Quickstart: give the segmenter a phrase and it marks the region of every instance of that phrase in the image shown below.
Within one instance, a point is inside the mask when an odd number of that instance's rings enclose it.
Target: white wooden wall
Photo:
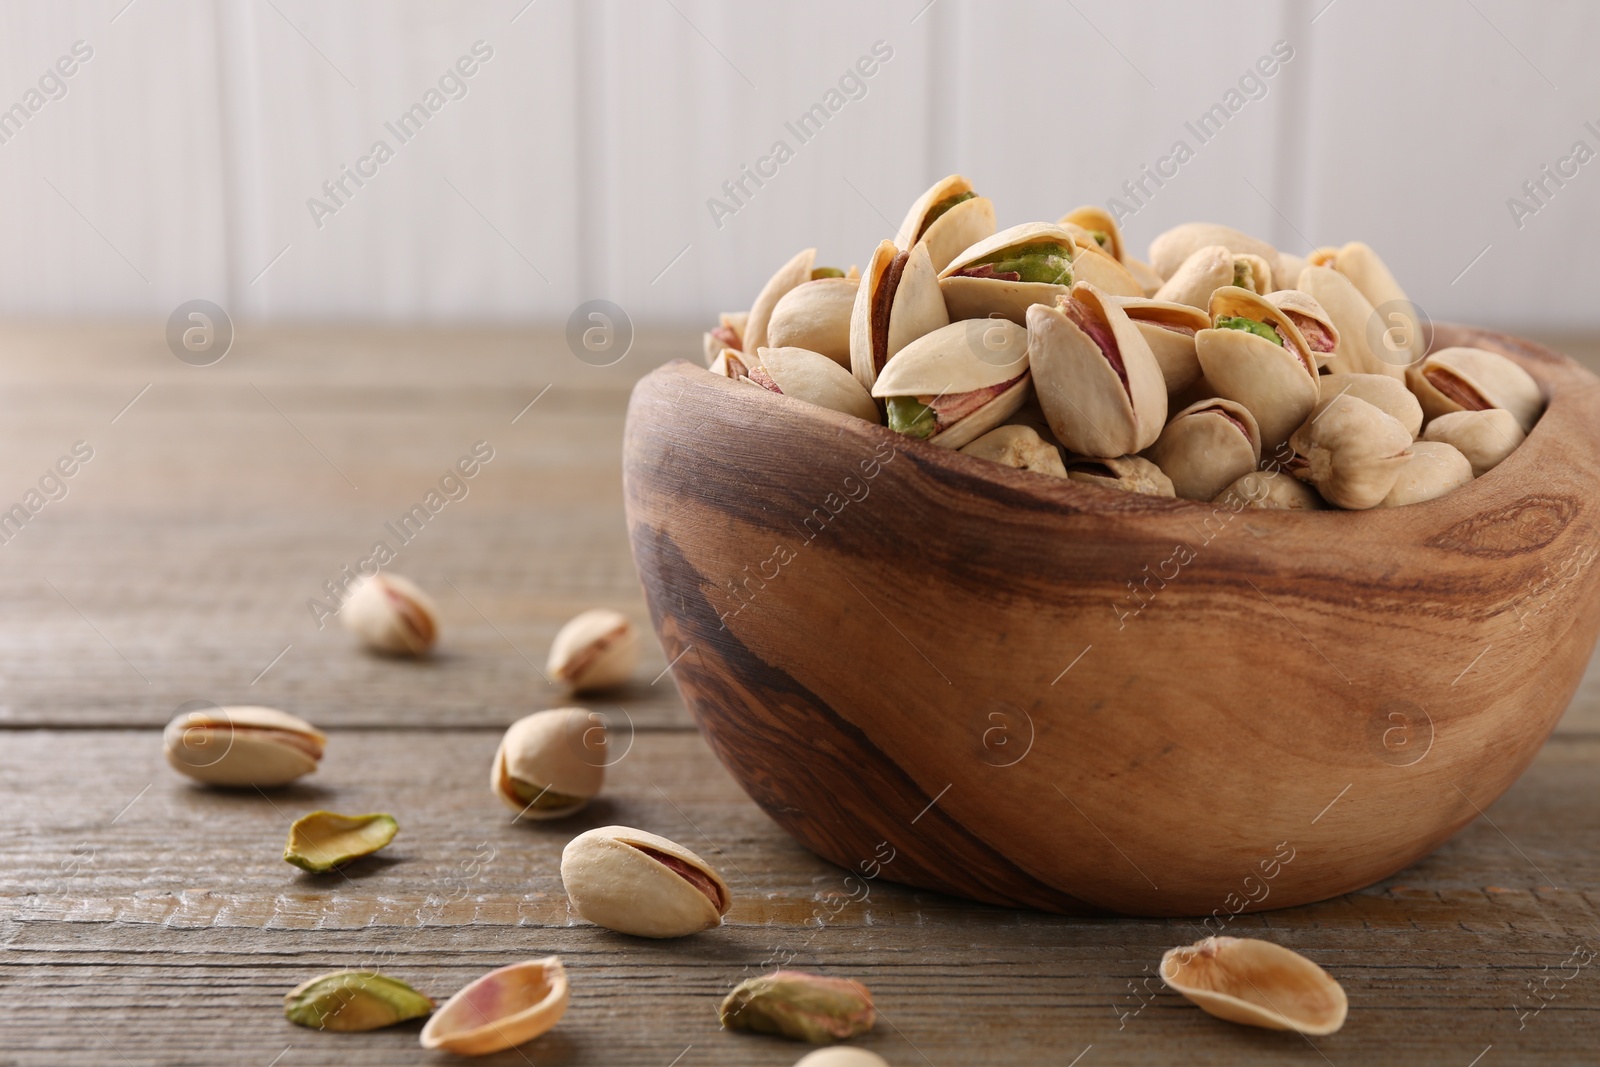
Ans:
[[[611,298],[641,321],[691,321],[746,303],[769,271],[798,248],[815,243],[824,263],[862,262],[930,180],[959,169],[996,201],[1002,226],[1105,200],[1183,137],[1197,152],[1125,225],[1136,249],[1174,222],[1203,217],[1262,233],[1291,249],[1361,237],[1379,248],[1422,306],[1436,317],[1545,328],[1600,328],[1589,266],[1600,227],[1600,160],[1584,166],[1518,227],[1506,202],[1581,141],[1600,153],[1600,6],[1585,0],[1531,6],[1511,0],[1248,0],[1229,2],[1067,0],[818,0],[788,4],[732,0],[486,0],[446,4],[379,0],[11,0],[0,5],[0,109],[19,101],[79,39],[95,54],[0,150],[0,314],[12,316],[164,316],[181,301],[205,296],[242,318],[561,322],[582,299]],[[494,54],[408,145],[383,129],[481,39]],[[1281,39],[1295,55],[1207,145],[1184,130]],[[894,54],[808,144],[784,129],[881,40]],[[396,155],[318,229],[305,202],[382,136]],[[719,228],[705,203],[782,138],[795,154]]]

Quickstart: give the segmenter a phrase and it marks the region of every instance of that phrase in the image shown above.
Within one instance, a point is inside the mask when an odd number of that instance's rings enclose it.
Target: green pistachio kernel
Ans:
[[[969,191],[945,198],[933,206],[927,214],[917,237],[921,237],[933,223],[958,204],[977,197],[977,193]]]
[[[917,438],[927,438],[934,433],[937,423],[936,414],[933,409],[913,396],[896,396],[887,398],[888,424],[892,430]]]
[[[1284,343],[1281,337],[1271,325],[1244,317],[1235,316],[1220,318],[1216,324],[1216,328],[1242,330],[1263,338],[1272,342],[1282,347]]]
[[[811,280],[816,280],[828,278],[841,278],[845,277],[845,272],[839,268],[833,267],[820,267],[812,270],[810,276]]]
[[[313,978],[285,995],[284,1014],[289,1021],[308,1028],[338,1032],[363,1032],[390,1026],[406,1020],[430,1015],[435,1003],[405,983],[371,971],[345,970]]]

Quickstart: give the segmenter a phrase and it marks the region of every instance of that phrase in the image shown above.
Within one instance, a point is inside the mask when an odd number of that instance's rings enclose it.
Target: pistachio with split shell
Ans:
[[[1146,297],[1154,297],[1165,283],[1165,279],[1155,272],[1151,266],[1143,261],[1132,256],[1128,256],[1123,259],[1123,264],[1139,285]]]
[[[1056,439],[1075,454],[1110,459],[1144,450],[1158,438],[1167,416],[1167,389],[1158,363],[1143,335],[1117,301],[1088,283],[1079,283],[1052,305],[1034,305],[1027,310],[1029,340],[1027,352],[1041,406]]]
[[[1077,230],[1073,236],[1079,253],[1073,260],[1073,273],[1075,281],[1087,282],[1108,293],[1119,297],[1143,297],[1146,291],[1143,285],[1128,268],[1113,256],[1111,252],[1095,241],[1092,236]]]
[[[1290,289],[1266,293],[1266,299],[1286,315],[1300,331],[1320,369],[1334,358],[1339,340],[1338,330],[1330,315],[1309,293]]]
[[[1318,357],[1323,369],[1331,373],[1362,373],[1383,374],[1404,379],[1405,365],[1379,356],[1369,344],[1368,330],[1376,317],[1375,309],[1347,278],[1330,267],[1313,265],[1304,268],[1295,287],[1317,301],[1336,330],[1336,345],[1331,359]]]
[[[1112,214],[1100,206],[1091,204],[1076,208],[1062,216],[1058,222],[1062,227],[1079,229],[1116,260],[1126,265],[1127,260],[1120,228]]]
[[[1524,441],[1526,434],[1511,412],[1500,408],[1446,413],[1431,420],[1422,436],[1423,440],[1451,444],[1468,459],[1475,477],[1480,477],[1501,462]]]
[[[813,1051],[795,1062],[794,1067],[889,1067],[888,1062],[879,1055],[868,1050],[850,1046],[837,1046]]]
[[[860,281],[859,277],[836,276],[803,282],[780,298],[773,310],[767,328],[767,346],[774,348],[800,348],[820,353],[847,369],[850,365],[850,321]]]
[[[752,352],[768,345],[768,323],[779,300],[791,290],[811,279],[815,260],[816,248],[807,248],[798,253],[775,272],[757,296],[748,314],[741,336],[740,350]]]
[[[527,960],[494,970],[463,987],[437,1010],[419,1035],[422,1048],[442,1050],[465,1056],[485,1055],[525,1043],[551,1030],[564,1014],[570,997],[568,979],[558,956]]]
[[[743,350],[743,331],[748,319],[748,311],[739,312],[722,312],[719,316],[719,323],[717,327],[703,334],[703,342],[707,364],[710,365],[724,349]]]
[[[1149,262],[1158,275],[1170,280],[1187,259],[1196,251],[1211,246],[1221,246],[1233,253],[1253,255],[1263,259],[1271,272],[1266,289],[1289,288],[1293,282],[1285,274],[1279,254],[1273,246],[1233,228],[1212,223],[1194,222],[1174,227],[1157,236],[1149,247]]]
[[[1011,467],[1059,477],[1067,477],[1058,446],[1045,441],[1033,427],[1025,425],[1007,424],[990,431],[961,447],[960,452]]]
[[[1219,244],[1197,249],[1155,293],[1153,298],[1163,302],[1183,304],[1208,311],[1211,298],[1216,291],[1227,286],[1235,286],[1257,293],[1269,291],[1270,270],[1262,257],[1235,253]]]
[[[400,575],[380,573],[361,579],[339,611],[342,624],[357,635],[363,644],[372,651],[395,656],[421,656],[431,649],[438,636],[437,610],[431,599],[414,583]]]
[[[1176,496],[1186,499],[1210,501],[1229,485],[1256,468],[1261,456],[1261,441],[1257,421],[1247,408],[1231,400],[1215,398],[1200,401],[1178,413],[1166,426],[1148,455],[1169,478]]]
[[[1289,465],[1290,472],[1313,485],[1325,500],[1341,508],[1360,510],[1379,506],[1394,486],[1409,457],[1408,449],[1413,440],[1403,424],[1366,401],[1344,393],[1318,403],[1311,416],[1289,439],[1296,457]]]
[[[1186,304],[1143,298],[1122,298],[1118,302],[1148,344],[1160,368],[1170,398],[1197,383],[1203,375],[1196,355],[1194,336],[1211,325],[1207,312]]]
[[[1215,501],[1232,506],[1271,510],[1325,510],[1328,504],[1308,485],[1280,470],[1263,470],[1249,472],[1234,482],[1217,497]]]
[[[1336,373],[1323,375],[1320,382],[1321,396],[1325,398],[1344,393],[1368,402],[1398,420],[1414,438],[1420,433],[1423,422],[1423,410],[1416,397],[1400,380],[1384,374],[1364,374]]]
[[[919,244],[926,247],[934,272],[942,271],[959,252],[994,234],[996,226],[993,204],[988,198],[977,195],[970,182],[963,175],[953,174],[934,184],[913,203],[899,229],[895,243],[898,249],[905,250]]]
[[[1408,449],[1409,454],[1393,486],[1381,502],[1381,507],[1394,507],[1434,499],[1472,481],[1474,477],[1471,464],[1463,454],[1452,445],[1441,442],[1414,441]]]
[[[293,823],[285,847],[283,857],[289,863],[309,872],[323,873],[351,860],[374,853],[390,843],[398,831],[398,824],[391,814],[377,813],[349,816],[320,810],[305,815]]]
[[[887,240],[880,243],[869,262],[852,307],[850,327],[850,369],[860,383],[870,391],[885,364],[911,342],[951,322],[926,245],[920,244],[905,252]]]
[[[177,715],[162,732],[165,758],[177,771],[204,783],[225,786],[253,786],[263,788],[282,786],[316,769],[323,754],[326,736],[305,720],[279,710],[255,706],[229,706],[186,711]]]
[[[722,350],[707,368],[713,374],[735,380],[749,378],[750,369],[757,361],[755,356],[731,348]]]
[[[1521,366],[1505,356],[1484,349],[1468,347],[1450,347],[1432,353],[1408,370],[1407,382],[1420,401],[1425,415],[1430,419],[1456,411],[1500,408],[1511,412],[1524,432],[1530,432],[1544,405],[1538,383]]]
[[[721,1003],[718,1016],[724,1028],[776,1035],[817,1044],[843,1040],[870,1031],[877,1017],[870,992],[858,982],[797,971],[781,970],[741,982]]]
[[[1066,476],[1071,480],[1137,494],[1171,498],[1176,495],[1173,483],[1157,464],[1143,457],[1130,455],[1110,458],[1086,457],[1074,457],[1066,465]]]
[[[508,728],[499,745],[491,768],[490,785],[495,795],[521,818],[540,820],[561,818],[580,811],[602,788],[607,760],[607,729],[600,716],[581,708],[564,708],[539,712],[519,719]]]
[[[1213,1016],[1238,1023],[1276,1030],[1290,1030],[1309,1035],[1328,1035],[1340,1029],[1348,1011],[1347,997],[1337,981],[1317,964],[1290,950],[1264,940],[1224,937],[1208,937],[1194,945],[1170,950],[1163,956],[1159,970],[1166,984]]]
[[[366,1032],[431,1014],[435,1002],[405,983],[373,971],[343,970],[322,975],[307,981],[284,995],[284,1014],[289,1021],[304,1027],[334,1032]]]
[[[1320,248],[1307,259],[1308,265],[1330,267],[1349,280],[1371,306],[1382,311],[1384,320],[1370,323],[1378,347],[1373,353],[1388,365],[1404,368],[1423,356],[1426,348],[1421,316],[1384,262],[1370,246],[1358,241],[1348,243],[1338,249]]]
[[[945,448],[960,448],[1003,423],[1023,405],[1030,387],[1029,332],[1005,319],[955,321],[912,342],[884,367],[873,386],[872,396],[885,400],[889,428]]]
[[[1305,419],[1318,400],[1320,390],[1318,368],[1301,333],[1291,320],[1265,297],[1231,286],[1216,290],[1209,304],[1213,327],[1196,334],[1196,354],[1206,379],[1220,396],[1240,403],[1256,417],[1263,451],[1274,452]]]
[[[1005,229],[962,251],[939,274],[939,286],[952,321],[1000,316],[1022,325],[1028,305],[1048,302],[1068,292],[1074,280],[1073,264],[1081,249],[1070,232],[1059,226],[1045,223],[1027,223]]]
[[[801,348],[763,348],[758,351],[759,364],[751,368],[747,380],[771,391],[875,423],[881,422],[878,408],[871,396],[850,371],[825,355]]]
[[[580,693],[612,688],[627,680],[637,663],[639,639],[637,631],[630,620],[619,612],[608,609],[590,609],[571,619],[558,632],[551,646],[546,668],[551,680],[574,692]]]
[[[580,916],[610,930],[642,937],[665,938],[684,936],[719,925],[730,904],[729,889],[714,869],[696,854],[673,841],[645,831],[623,826],[610,826],[592,829],[572,839],[562,852],[561,875],[572,906]]]

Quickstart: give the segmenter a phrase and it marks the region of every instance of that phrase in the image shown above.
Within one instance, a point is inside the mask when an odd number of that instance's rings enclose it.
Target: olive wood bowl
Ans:
[[[713,750],[753,799],[806,847],[853,872],[993,903],[1071,913],[1217,917],[1326,899],[1374,883],[1424,856],[1489,807],[1529,764],[1573,695],[1600,631],[1600,380],[1564,356],[1510,336],[1439,325],[1434,344],[1483,346],[1514,358],[1540,383],[1549,407],[1522,447],[1485,477],[1429,503],[1363,512],[1250,510],[1124,493],[995,465],[675,362],[638,382],[628,412],[624,457],[626,507],[632,546],[655,627],[687,704]]]

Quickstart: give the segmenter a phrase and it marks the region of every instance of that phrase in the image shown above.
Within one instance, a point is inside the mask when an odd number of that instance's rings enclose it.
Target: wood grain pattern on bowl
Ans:
[[[1271,512],[1138,496],[1000,467],[675,362],[639,382],[629,410],[623,461],[630,539],[655,625],[683,695],[711,746],[755,801],[808,848],[852,871],[995,903],[1069,912],[1220,916],[1319,900],[1365,886],[1416,861],[1486,809],[1526,767],[1571,698],[1600,632],[1600,381],[1564,356],[1504,335],[1440,324],[1435,344],[1473,344],[1507,353],[1539,381],[1549,407],[1521,449],[1477,482],[1425,504],[1366,512]]]

